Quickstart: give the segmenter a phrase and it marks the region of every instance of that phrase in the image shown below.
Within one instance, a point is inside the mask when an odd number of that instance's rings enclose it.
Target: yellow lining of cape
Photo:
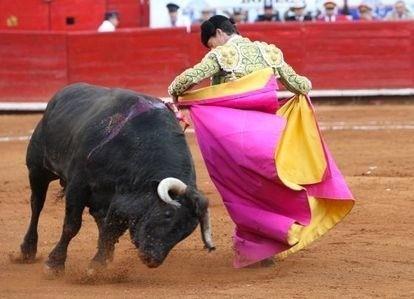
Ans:
[[[279,178],[288,186],[292,183],[299,185],[312,184],[321,182],[327,167],[327,164],[323,146],[313,111],[304,95],[296,95],[277,110],[276,114],[286,119],[286,126],[275,154],[275,159],[277,171]]]
[[[300,241],[297,244],[287,250],[275,255],[279,259],[284,259],[290,254],[294,253],[302,249],[326,233],[344,218],[351,210],[354,204],[354,200],[332,200],[310,197],[308,198],[311,209],[311,221],[309,225],[304,226],[302,230],[290,229],[288,239],[295,239]]]
[[[267,84],[269,80],[274,74],[272,68],[264,68],[266,69],[259,70],[252,73],[234,81],[229,82],[198,89],[197,90],[189,91],[180,96],[179,101],[185,101],[202,100],[233,95],[247,92],[252,91],[263,88]]]
[[[278,176],[285,185],[294,190],[300,190],[307,189],[301,186],[302,185],[318,183],[322,180],[327,166],[326,158],[313,111],[305,96],[301,95],[296,95],[277,111],[277,115],[286,118],[287,123],[275,155],[276,164]],[[297,242],[294,246],[287,250],[278,254],[276,257],[282,259],[289,255],[302,249],[323,235],[330,229],[343,219],[350,211],[355,203],[352,199],[346,200],[340,200],[324,199],[309,197],[308,200],[311,211],[311,220],[309,225],[303,226],[297,224],[293,224],[288,232],[287,238],[288,242]]]

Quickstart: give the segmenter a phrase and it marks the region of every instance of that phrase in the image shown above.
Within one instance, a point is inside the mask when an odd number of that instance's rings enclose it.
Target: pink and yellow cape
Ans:
[[[273,256],[282,258],[303,248],[324,234],[346,216],[352,208],[354,203],[353,197],[325,144],[322,139],[309,98],[303,95],[297,95],[287,101],[280,106],[277,97],[277,82],[271,69],[264,69],[232,82],[213,86],[189,92],[180,98],[179,106],[189,108],[200,148],[208,171],[230,215],[236,226],[233,239],[235,252],[234,266],[239,268]]]

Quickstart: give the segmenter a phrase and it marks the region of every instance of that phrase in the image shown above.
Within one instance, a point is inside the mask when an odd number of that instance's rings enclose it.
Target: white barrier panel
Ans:
[[[372,131],[395,130],[414,130],[414,122],[404,122],[400,123],[396,122],[386,122],[369,121],[367,122],[320,122],[319,125],[320,130],[325,131]],[[31,135],[10,136],[0,136],[0,143],[9,142],[16,142],[27,141],[31,139]],[[191,134],[195,133],[194,128],[189,128],[184,132],[187,134]]]
[[[310,93],[310,97],[318,97],[323,98],[336,97],[363,97],[386,96],[414,96],[414,88],[404,88],[402,89],[371,89],[349,90],[312,90]],[[0,102],[0,111],[44,111],[48,102]],[[280,99],[287,98],[293,95],[290,91],[279,91],[278,95]],[[166,102],[171,102],[171,98],[167,97],[162,97],[161,99]]]

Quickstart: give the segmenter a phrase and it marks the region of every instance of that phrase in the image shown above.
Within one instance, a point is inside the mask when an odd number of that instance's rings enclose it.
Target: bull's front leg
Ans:
[[[85,205],[85,201],[89,195],[89,190],[87,187],[83,187],[77,184],[73,184],[66,190],[66,203],[64,224],[60,240],[50,254],[45,265],[45,273],[51,277],[63,272],[66,259],[68,246],[72,238],[76,236],[80,229],[82,221],[82,215]]]
[[[88,275],[94,275],[96,271],[101,269],[105,267],[108,260],[112,262],[115,246],[118,241],[120,237],[124,234],[128,227],[128,222],[117,214],[115,209],[111,208],[108,213],[107,217],[103,217],[97,214],[93,214],[98,227],[99,232],[98,245],[98,250],[91,262],[88,271]]]

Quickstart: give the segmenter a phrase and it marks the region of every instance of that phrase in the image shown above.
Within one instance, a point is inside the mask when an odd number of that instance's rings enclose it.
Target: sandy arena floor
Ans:
[[[126,235],[118,245],[114,261],[100,280],[89,281],[84,273],[90,259],[95,254],[97,230],[91,216],[85,213],[83,226],[79,234],[72,242],[69,249],[65,277],[55,280],[47,280],[42,273],[42,263],[59,238],[63,219],[64,202],[55,198],[59,189],[57,182],[51,185],[45,207],[40,219],[39,234],[38,264],[14,264],[9,261],[8,253],[18,250],[29,221],[29,189],[25,164],[26,139],[41,116],[37,114],[27,115],[0,115],[0,298],[44,297],[157,298],[198,298],[202,297],[239,298],[294,298],[375,297],[414,298],[414,105],[350,106],[329,106],[317,105],[317,111],[324,136],[336,160],[357,200],[354,209],[346,219],[325,236],[304,250],[289,257],[272,268],[233,269],[231,265],[232,256],[231,239],[233,226],[214,187],[208,177],[197,147],[193,133],[187,134],[197,166],[199,185],[211,200],[213,232],[217,250],[209,254],[203,250],[198,230],[174,249],[162,266],[156,269],[147,269],[138,259],[136,252]]]

